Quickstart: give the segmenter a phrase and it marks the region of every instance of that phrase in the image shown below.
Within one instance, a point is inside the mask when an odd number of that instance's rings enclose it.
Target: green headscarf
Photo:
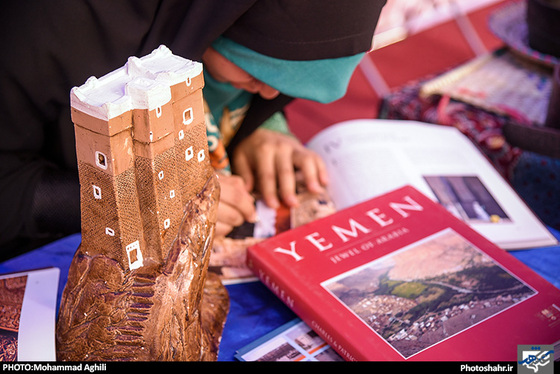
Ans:
[[[284,94],[291,97],[307,99],[323,103],[328,103],[343,97],[346,92],[352,74],[365,53],[361,53],[351,56],[338,58],[303,61],[296,61],[273,58],[256,52],[224,37],[220,37],[212,43],[212,47],[230,61],[254,77]]]

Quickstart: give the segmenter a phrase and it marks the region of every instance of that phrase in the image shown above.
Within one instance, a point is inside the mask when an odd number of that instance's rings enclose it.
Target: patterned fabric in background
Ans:
[[[507,143],[502,133],[502,128],[505,123],[514,120],[508,117],[489,112],[471,105],[435,95],[424,98],[419,95],[422,84],[434,76],[430,76],[407,84],[385,97],[381,105],[379,117],[388,119],[413,120],[456,127],[479,147],[505,179],[509,181],[517,192],[544,223],[556,229],[560,229],[560,160],[540,155],[513,147]]]

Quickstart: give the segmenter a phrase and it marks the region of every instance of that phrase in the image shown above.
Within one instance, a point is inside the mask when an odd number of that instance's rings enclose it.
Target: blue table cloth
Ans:
[[[234,356],[237,350],[241,348],[296,317],[294,313],[288,308],[259,281],[245,283],[233,284],[227,286],[230,297],[230,309],[222,337],[218,361],[235,361]],[[68,271],[74,254],[81,240],[81,236],[76,234],[0,263],[0,274],[24,271],[49,267],[58,267],[60,271],[60,276],[57,305],[59,305],[63,289],[67,281]],[[549,247],[515,251],[509,252],[560,289],[560,245]],[[554,236],[560,240],[560,232],[550,228]]]

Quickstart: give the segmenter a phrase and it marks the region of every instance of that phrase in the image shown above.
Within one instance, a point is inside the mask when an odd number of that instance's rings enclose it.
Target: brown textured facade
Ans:
[[[76,145],[81,189],[82,241],[73,261],[64,293],[57,326],[57,344],[58,358],[64,360],[191,360],[215,359],[220,336],[227,311],[227,294],[219,282],[209,281],[210,289],[204,289],[219,195],[219,186],[209,160],[202,94],[203,78],[201,65],[174,55],[164,46],[140,59],[131,57],[125,66],[99,79],[91,78],[82,86],[72,90],[72,118],[75,125]],[[218,307],[205,313],[211,317],[212,331],[206,331],[201,302],[204,293]]]

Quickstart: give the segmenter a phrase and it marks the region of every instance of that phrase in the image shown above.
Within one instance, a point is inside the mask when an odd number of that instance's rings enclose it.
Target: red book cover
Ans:
[[[267,286],[346,360],[367,361],[516,361],[517,346],[528,344],[556,344],[560,339],[560,291],[514,257],[498,247],[411,186],[407,186],[263,241],[248,249],[247,264]]]

